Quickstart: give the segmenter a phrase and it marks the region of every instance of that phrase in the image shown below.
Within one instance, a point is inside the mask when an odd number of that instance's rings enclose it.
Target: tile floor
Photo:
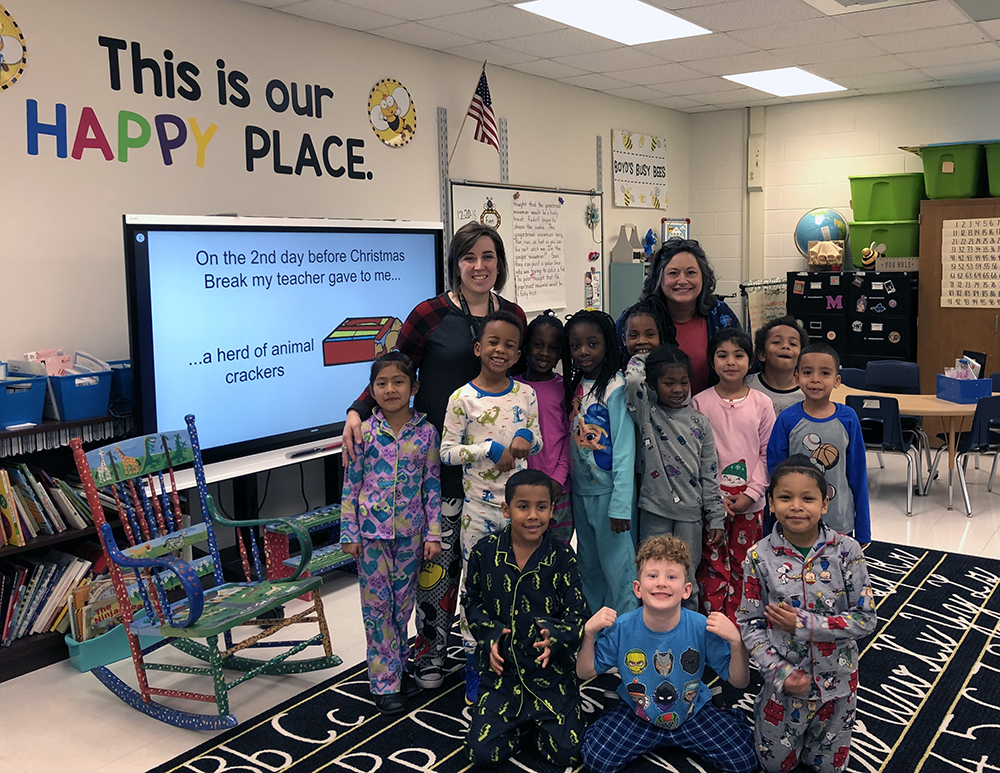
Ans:
[[[0,684],[0,726],[4,740],[0,747],[0,773],[44,773],[69,769],[80,773],[133,773],[144,771],[210,738],[210,734],[178,729],[140,715],[115,698],[88,673],[78,673],[66,661]],[[1000,559],[1000,480],[992,494],[985,490],[992,458],[984,458],[979,472],[970,464],[968,478],[974,518],[966,518],[957,486],[955,493],[955,510],[948,511],[946,476],[935,482],[927,498],[914,497],[913,517],[905,516],[905,461],[898,455],[885,456],[886,469],[880,470],[873,455],[868,454],[873,535],[878,540]],[[345,574],[326,579],[324,599],[336,650],[344,662],[341,671],[362,661],[366,655],[356,579]],[[332,676],[331,671],[282,678],[261,676],[234,690],[231,702],[238,717],[244,720]],[[132,665],[125,661],[115,666],[126,679]]]

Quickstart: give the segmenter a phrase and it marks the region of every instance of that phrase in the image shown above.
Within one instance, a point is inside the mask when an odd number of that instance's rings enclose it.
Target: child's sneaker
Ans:
[[[415,681],[418,686],[423,689],[435,689],[441,686],[444,680],[443,669],[439,666],[429,661],[415,667]]]
[[[478,698],[480,679],[478,671],[475,667],[473,655],[467,655],[467,662],[465,671],[466,687],[465,701],[469,705],[475,705]]]

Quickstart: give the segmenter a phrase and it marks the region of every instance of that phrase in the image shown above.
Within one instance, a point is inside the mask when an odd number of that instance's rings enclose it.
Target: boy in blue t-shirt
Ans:
[[[824,520],[826,524],[838,532],[851,535],[864,546],[871,542],[871,534],[867,466],[864,443],[859,419],[854,409],[831,400],[831,392],[841,383],[839,355],[828,344],[814,343],[802,349],[796,370],[796,380],[804,395],[803,403],[785,409],[776,419],[767,449],[768,475],[772,473],[777,465],[792,454],[805,454],[825,473],[828,484],[829,508]]]
[[[582,752],[586,767],[595,773],[616,773],[646,752],[675,747],[698,755],[724,773],[751,773],[757,769],[752,730],[740,712],[716,707],[710,700],[710,689],[701,681],[706,664],[738,689],[749,684],[748,656],[736,625],[718,611],[707,616],[680,606],[691,595],[692,585],[688,580],[691,558],[688,546],[674,535],[658,535],[644,541],[637,554],[634,592],[644,605],[619,617],[610,607],[601,608],[585,625],[582,645],[577,662],[577,675],[584,680],[617,667],[623,680],[617,690],[621,698],[586,730]]]

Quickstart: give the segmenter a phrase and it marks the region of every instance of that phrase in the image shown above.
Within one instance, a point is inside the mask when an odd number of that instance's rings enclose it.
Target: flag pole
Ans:
[[[469,109],[467,108],[466,112],[453,148],[448,160],[448,166],[450,171],[450,164],[457,149],[457,147],[469,113]],[[488,61],[484,61],[481,71],[481,76],[485,71],[485,67]],[[470,99],[470,108],[475,97],[475,90],[473,99]],[[478,85],[478,78],[477,83]]]

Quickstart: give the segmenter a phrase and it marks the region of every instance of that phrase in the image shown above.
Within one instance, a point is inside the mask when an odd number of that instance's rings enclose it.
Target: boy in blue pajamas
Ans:
[[[702,678],[706,664],[737,688],[745,688],[749,681],[748,656],[735,625],[719,611],[706,616],[680,605],[691,594],[690,551],[682,540],[672,535],[658,535],[645,541],[636,555],[637,577],[632,586],[644,606],[619,617],[612,608],[604,607],[585,624],[583,641],[577,662],[577,675],[587,680],[616,666],[623,680],[617,691],[620,699],[587,729],[582,750],[585,766],[595,773],[617,773],[644,753],[665,748],[677,748],[696,754],[725,773],[752,773],[757,767],[751,728],[739,711],[714,707]]]

